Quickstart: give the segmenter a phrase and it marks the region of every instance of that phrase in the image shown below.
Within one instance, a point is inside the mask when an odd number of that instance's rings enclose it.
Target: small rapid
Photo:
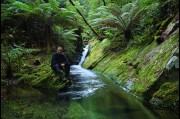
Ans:
[[[71,106],[68,108],[72,108],[70,110],[75,107],[77,108],[81,108],[80,112],[73,111],[67,112],[68,114],[73,115],[82,115],[77,118],[78,119],[84,118],[89,119],[158,119],[152,115],[142,104],[133,97],[125,92],[116,85],[115,84],[112,80],[105,76],[99,73],[94,72],[94,71],[82,68],[81,65],[85,59],[86,56],[88,51],[88,46],[85,46],[83,54],[80,63],[77,65],[72,65],[70,70],[70,74],[74,82],[65,89],[67,90],[63,90],[58,93],[58,99],[60,100],[65,99],[65,101],[69,102]]]
[[[83,51],[81,59],[78,65],[72,65],[70,69],[70,74],[72,78],[73,76],[73,84],[69,86],[67,90],[64,91],[66,92],[61,92],[57,95],[60,97],[71,97],[71,99],[80,99],[84,97],[87,97],[94,94],[96,90],[103,87],[106,84],[99,80],[97,74],[90,70],[82,68],[81,66],[84,61],[86,56],[87,56],[89,46],[87,45],[82,49],[85,51]]]
[[[80,99],[84,97],[87,97],[94,94],[96,90],[97,90],[105,85],[106,84],[99,80],[98,81],[98,76],[90,70],[85,69],[83,68],[79,65],[72,65],[71,68],[70,72],[71,76],[73,79],[73,84],[69,85],[67,90],[64,91],[66,92],[61,92],[57,95],[60,96],[67,96],[72,98],[73,99]]]
[[[89,47],[89,45],[86,45],[85,48],[82,49],[85,51],[83,51],[81,59],[78,65],[80,65],[81,66],[85,59],[87,55]]]

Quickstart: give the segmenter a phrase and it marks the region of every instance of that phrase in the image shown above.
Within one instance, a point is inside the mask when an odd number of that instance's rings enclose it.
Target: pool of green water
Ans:
[[[129,94],[114,84],[114,82],[107,77],[104,76],[85,69],[78,69],[81,67],[72,67],[71,72],[73,79],[73,84],[67,87],[63,90],[56,90],[38,89],[25,86],[26,87],[15,86],[11,87],[8,91],[3,88],[2,93],[3,91],[3,97],[1,94],[1,118],[4,119],[178,119],[178,113],[173,111],[161,110],[153,110],[146,107],[133,96]]]

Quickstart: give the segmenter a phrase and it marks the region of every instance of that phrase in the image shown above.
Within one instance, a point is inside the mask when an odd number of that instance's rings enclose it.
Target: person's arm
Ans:
[[[52,57],[52,65],[54,65],[58,64],[58,62],[56,54],[53,54]]]
[[[63,59],[63,64],[69,64],[68,58],[63,54],[62,53]]]

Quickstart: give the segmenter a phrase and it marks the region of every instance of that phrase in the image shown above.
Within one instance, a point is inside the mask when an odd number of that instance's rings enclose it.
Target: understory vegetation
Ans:
[[[168,106],[176,106],[179,102],[178,94],[179,90],[177,89],[179,81],[177,80],[172,82],[168,81],[158,84],[158,88],[153,92],[150,87],[158,80],[164,70],[164,66],[168,61],[170,57],[174,52],[171,50],[178,49],[179,27],[179,0],[73,0],[3,0],[1,4],[1,84],[5,88],[12,81],[16,82],[20,85],[27,85],[37,87],[52,89],[59,89],[64,87],[69,82],[64,82],[51,70],[50,63],[52,53],[56,50],[57,46],[62,46],[68,58],[72,63],[75,59],[77,54],[81,54],[83,50],[83,40],[89,41],[90,49],[89,55],[83,66],[90,69],[96,70],[113,77],[117,79],[116,81],[123,86],[130,87],[130,92],[153,102],[157,98],[162,98],[162,102],[165,103],[170,102]],[[34,65],[34,61],[39,61],[40,65]],[[172,87],[172,90],[167,89]]]

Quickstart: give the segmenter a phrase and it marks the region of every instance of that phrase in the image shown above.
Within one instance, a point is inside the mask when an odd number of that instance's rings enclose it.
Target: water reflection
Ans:
[[[66,98],[66,100],[68,96],[68,101],[72,101],[71,102],[69,110],[65,116],[70,115],[74,118],[81,118],[85,117],[88,119],[155,119],[157,118],[153,116],[153,114],[148,111],[140,102],[130,95],[127,94],[113,83],[113,81],[112,81],[106,77],[100,74],[94,73],[93,71],[85,69],[77,65],[73,65],[71,68],[71,75],[73,78],[73,84],[67,88],[64,92],[59,92],[58,97],[61,99]],[[73,111],[74,107],[77,110],[82,110],[80,111]]]
[[[164,113],[156,115],[153,114],[146,108],[137,100],[133,97],[125,92],[121,89],[115,85],[113,81],[103,75],[95,73],[89,70],[86,70],[78,66],[72,66],[71,70],[71,74],[73,78],[73,84],[68,86],[62,90],[55,92],[51,90],[47,90],[43,89],[39,90],[25,87],[24,88],[16,87],[11,90],[11,95],[5,100],[1,104],[2,119],[28,119],[26,118],[38,119],[42,118],[49,119],[164,119],[162,118],[169,119],[178,119],[178,115],[168,116],[174,113],[165,113],[169,111],[160,111]],[[86,73],[86,76],[83,74],[80,73]]]

